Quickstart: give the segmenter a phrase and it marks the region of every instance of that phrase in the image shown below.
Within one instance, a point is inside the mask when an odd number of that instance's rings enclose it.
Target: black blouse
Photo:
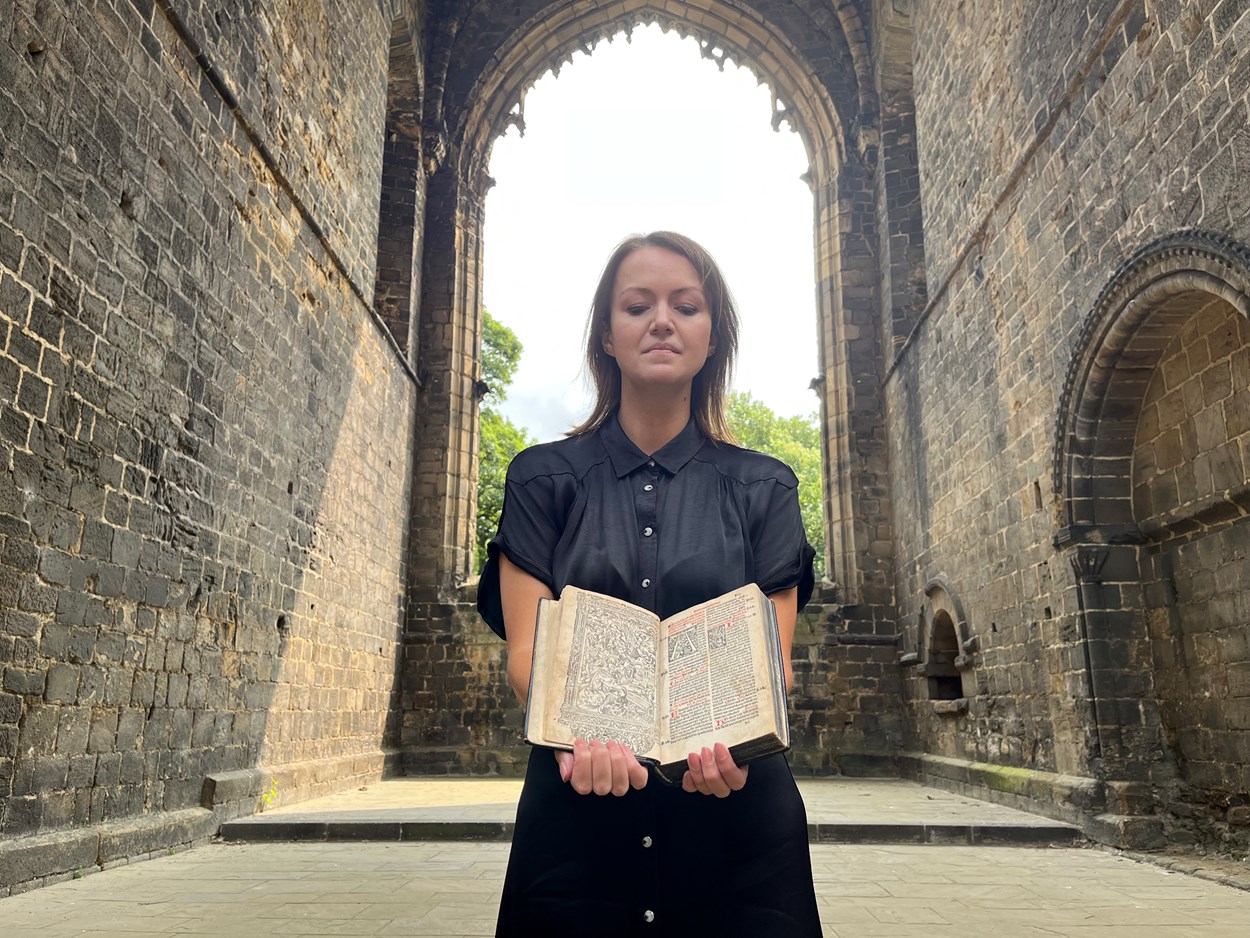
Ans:
[[[812,550],[803,531],[795,474],[783,463],[767,455],[707,439],[692,418],[681,433],[650,457],[628,439],[614,415],[596,432],[528,448],[515,457],[508,469],[503,512],[479,583],[478,610],[498,635],[505,636],[499,589],[498,555],[501,550],[513,563],[548,586],[557,597],[570,584],[627,600],[665,617],[753,581],[767,594],[798,585],[798,607],[802,609],[813,591]]]

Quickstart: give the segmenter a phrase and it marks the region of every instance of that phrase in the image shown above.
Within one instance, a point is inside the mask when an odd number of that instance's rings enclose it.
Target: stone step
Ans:
[[[279,841],[424,841],[505,842],[510,840],[522,781],[515,779],[435,779],[405,778],[392,780],[222,823],[219,836],[228,841],[268,842]],[[797,783],[806,805],[810,843],[831,844],[970,845],[1070,845],[1083,839],[1077,827],[1017,810],[901,780],[800,778]]]
[[[220,828],[220,838],[233,842],[316,841],[449,841],[472,842],[507,841],[512,838],[513,822],[457,820],[372,820],[275,817],[242,819],[226,822]],[[810,843],[1008,846],[1074,845],[1083,838],[1078,828],[1058,823],[1045,824],[883,823],[808,823],[808,834]]]

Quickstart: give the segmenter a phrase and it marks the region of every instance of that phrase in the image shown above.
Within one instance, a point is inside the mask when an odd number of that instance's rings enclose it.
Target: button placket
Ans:
[[[639,533],[638,544],[638,583],[641,593],[641,605],[653,611],[657,608],[657,591],[654,587],[658,570],[658,538],[654,536],[657,529],[657,518],[659,471],[651,459],[641,474],[641,483],[636,490],[635,507]]]

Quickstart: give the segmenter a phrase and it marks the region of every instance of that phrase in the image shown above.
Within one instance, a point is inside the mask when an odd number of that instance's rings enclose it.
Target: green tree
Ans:
[[[523,350],[522,343],[512,330],[494,318],[488,311],[484,310],[482,331],[482,378],[491,388],[483,402],[487,404],[504,400],[517,370]]]
[[[476,563],[479,571],[486,560],[486,545],[495,532],[502,509],[507,466],[518,452],[534,442],[524,428],[515,425],[495,409],[495,405],[504,399],[518,367],[523,350],[522,344],[515,333],[484,310],[482,333],[482,378],[490,388],[483,400],[480,422],[478,497],[476,527]]]
[[[824,576],[824,533],[822,496],[820,427],[817,415],[780,417],[761,401],[755,399],[747,392],[734,392],[729,395],[727,414],[729,424],[741,445],[776,457],[792,468],[799,480],[799,500],[805,530],[809,541],[816,551],[815,572],[818,583]]]

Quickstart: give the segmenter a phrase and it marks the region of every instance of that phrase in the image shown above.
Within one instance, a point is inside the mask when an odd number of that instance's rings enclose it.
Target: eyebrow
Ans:
[[[655,295],[655,291],[648,287],[641,286],[627,285],[618,290],[616,294],[618,297],[632,291],[648,295]],[[672,295],[688,293],[693,293],[697,294],[701,297],[705,297],[705,292],[701,287],[695,286],[684,286],[672,291]]]

